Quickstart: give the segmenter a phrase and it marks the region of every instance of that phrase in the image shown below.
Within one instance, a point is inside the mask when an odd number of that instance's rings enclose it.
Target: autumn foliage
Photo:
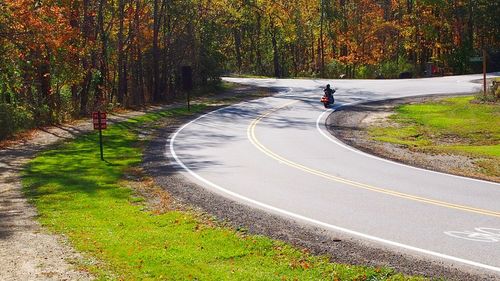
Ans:
[[[241,73],[281,77],[300,76],[316,76],[337,78],[341,75],[353,78],[397,78],[401,72],[409,72],[414,76],[458,74],[476,71],[481,66],[469,58],[478,57],[485,48],[492,57],[491,69],[497,67],[500,41],[500,1],[482,0],[259,0],[3,0],[0,4],[0,106],[0,116],[12,115],[6,112],[17,112],[36,125],[56,122],[76,116],[84,116],[96,108],[116,106],[127,107],[172,100],[181,96],[180,68],[185,65],[193,66],[195,84],[200,87],[216,82],[223,73]],[[434,66],[430,74],[430,62]],[[6,135],[0,132],[0,139]]]

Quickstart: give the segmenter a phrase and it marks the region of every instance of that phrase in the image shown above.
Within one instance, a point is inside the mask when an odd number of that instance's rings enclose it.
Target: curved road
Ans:
[[[208,189],[246,204],[331,230],[374,242],[397,251],[409,252],[459,267],[470,266],[490,274],[500,274],[500,184],[454,176],[410,167],[368,155],[346,146],[327,133],[324,123],[331,110],[325,110],[319,101],[324,85],[330,82],[336,89],[336,106],[369,101],[420,95],[473,92],[481,87],[469,81],[482,78],[476,75],[438,78],[402,80],[291,80],[226,78],[227,81],[279,89],[279,93],[271,97],[234,105],[205,115],[183,126],[171,138],[167,152],[184,170],[188,177]]]

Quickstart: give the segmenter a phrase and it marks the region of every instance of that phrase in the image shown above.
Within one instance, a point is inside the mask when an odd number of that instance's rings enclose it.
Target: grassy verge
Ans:
[[[374,268],[343,265],[330,263],[326,257],[316,257],[286,244],[263,237],[250,235],[225,227],[192,212],[173,210],[158,213],[150,210],[145,202],[145,198],[138,195],[137,191],[128,187],[123,178],[131,175],[127,173],[141,162],[142,148],[147,141],[138,137],[138,133],[149,127],[155,127],[158,120],[171,120],[205,110],[206,106],[196,105],[190,113],[182,108],[147,114],[110,127],[105,133],[105,162],[99,161],[96,134],[87,134],[39,155],[29,163],[23,174],[23,183],[26,193],[38,209],[41,223],[56,233],[64,234],[78,251],[82,252],[92,261],[78,266],[91,272],[100,279],[137,280],[288,280],[411,280],[386,268]]]
[[[478,164],[482,166],[485,174],[492,176],[500,176],[500,104],[485,104],[471,103],[474,97],[456,97],[420,104],[404,105],[396,108],[396,113],[389,118],[394,122],[387,126],[370,128],[370,134],[375,140],[403,145],[421,151],[435,153],[447,153],[464,155],[479,159]]]

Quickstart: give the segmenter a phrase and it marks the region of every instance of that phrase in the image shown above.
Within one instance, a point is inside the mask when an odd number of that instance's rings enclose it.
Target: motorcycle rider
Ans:
[[[324,88],[324,93],[327,98],[328,96],[329,103],[332,104],[334,103],[334,99],[333,95],[335,92],[335,90],[331,88],[330,84],[327,84],[325,90]]]

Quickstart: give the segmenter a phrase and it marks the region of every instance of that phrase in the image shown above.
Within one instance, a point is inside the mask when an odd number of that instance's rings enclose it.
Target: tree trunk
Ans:
[[[310,70],[313,70],[316,62],[315,55],[315,40],[313,27],[311,25],[311,31],[310,29],[311,37],[310,56],[310,67],[309,65]]]
[[[117,69],[118,75],[117,96],[117,100],[120,106],[124,106],[125,95],[126,91],[126,84],[127,86],[125,71],[125,59],[123,42],[124,40],[124,13],[125,5],[124,0],[118,0],[119,20],[119,26],[117,44]]]
[[[261,37],[261,27],[262,29],[261,22],[261,17],[259,13],[257,16],[257,29],[256,50],[256,56],[258,71],[261,73],[265,73],[265,70],[263,66],[262,60],[261,45],[260,47]]]
[[[44,55],[41,50],[37,55],[37,57],[41,57],[40,61],[40,65],[39,65],[37,70],[38,74],[39,86],[38,92],[40,99],[39,105],[43,106],[44,104],[48,106],[48,116],[41,116],[44,123],[48,122],[49,123],[53,123],[53,110],[55,107],[55,100],[51,90],[51,77],[50,54]]]
[[[321,77],[324,77],[325,58],[324,49],[324,32],[323,28],[324,24],[324,0],[321,0],[321,8],[320,25],[320,29],[319,44],[318,48],[319,52],[318,53],[320,56],[320,71]]]
[[[92,75],[90,71],[87,71],[87,74],[83,81],[81,86],[80,99],[80,116],[84,116],[88,113],[87,110],[88,103],[89,91]],[[86,63],[84,63],[84,70],[86,65],[89,65]]]
[[[78,85],[76,82],[72,82],[70,87],[71,91],[71,95],[72,107],[71,113],[73,117],[77,117],[79,112],[79,96]],[[71,14],[70,25],[74,30],[78,30],[80,28],[79,15],[79,2],[78,0],[74,0],[71,5]],[[73,54],[72,58],[75,62],[79,61],[79,57],[78,54]],[[76,39],[74,42],[74,48],[78,47],[78,42]]]
[[[152,100],[155,102],[160,102],[162,99],[161,94],[159,88],[160,78],[159,63],[160,59],[159,54],[159,47],[158,43],[160,23],[159,9],[159,5],[158,0],[154,0],[153,15],[153,44],[152,53],[153,75],[153,87]]]
[[[101,52],[99,61],[99,65],[100,75],[98,80],[95,86],[95,90],[96,96],[95,94],[96,104],[100,110],[102,106],[106,106],[103,103],[106,97],[105,97],[107,77],[107,59],[108,61],[107,52],[107,37],[106,32],[104,26],[104,7],[106,4],[106,0],[100,0],[99,7],[98,16],[97,29],[100,35],[101,43]]]
[[[277,28],[272,23],[271,29],[273,52],[274,75],[276,78],[280,78],[281,76],[280,66],[279,61],[279,52],[277,44]]]
[[[72,114],[75,118],[78,113],[79,98],[78,93],[78,85],[74,84],[72,84],[71,87],[72,106]]]
[[[136,0],[135,5],[134,23],[132,29],[133,29],[134,39],[130,41],[134,42],[135,56],[135,61],[132,62],[133,66],[133,79],[132,77],[133,85],[134,105],[142,105],[145,101],[143,85],[144,86],[143,80],[142,65],[142,51],[140,45],[141,40],[140,35],[140,13],[141,9],[140,0]]]
[[[88,113],[87,110],[89,99],[91,80],[92,82],[92,70],[95,65],[95,51],[91,51],[90,58],[86,57],[82,58],[82,64],[83,68],[86,72],[84,80],[82,81],[80,99],[80,115],[84,116]],[[82,31],[85,45],[91,45],[95,43],[94,24],[93,13],[90,0],[83,0],[83,18]]]
[[[233,35],[235,44],[235,48],[236,58],[237,62],[238,72],[241,73],[242,64],[241,49],[241,34],[238,28],[233,28]]]

